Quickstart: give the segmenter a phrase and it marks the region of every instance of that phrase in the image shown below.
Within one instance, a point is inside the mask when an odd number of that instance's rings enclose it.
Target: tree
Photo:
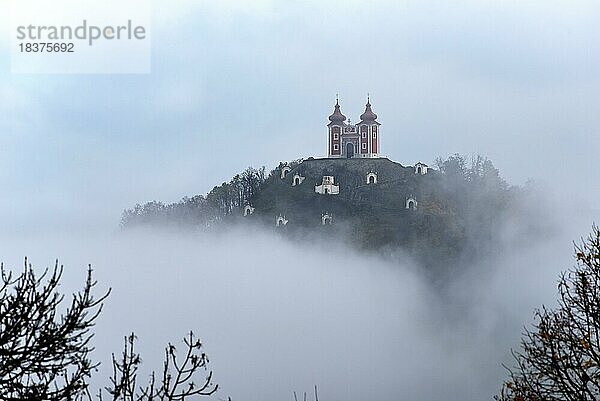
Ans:
[[[459,154],[454,154],[445,160],[440,157],[436,158],[435,165],[440,172],[448,177],[453,178],[457,180],[465,180],[468,175],[468,168],[466,164],[465,157]]]
[[[509,377],[496,400],[504,401],[555,400],[583,401],[600,399],[600,230],[595,225],[590,235],[575,247],[576,266],[561,275],[558,286],[559,294],[558,306],[553,309],[543,307],[535,312],[535,322],[532,328],[525,330],[519,351],[513,353],[517,365],[509,370]]]
[[[133,333],[125,339],[124,351],[119,359],[112,357],[113,373],[110,386],[105,389],[114,401],[184,401],[195,396],[206,396],[211,395],[217,391],[218,385],[212,383],[212,372],[208,372],[198,384],[194,380],[195,374],[201,370],[207,371],[208,358],[205,353],[201,352],[202,344],[191,331],[183,340],[185,348],[183,360],[178,360],[176,347],[169,343],[165,350],[165,358],[162,372],[158,379],[154,371],[150,376],[149,384],[142,386],[137,386],[137,380],[138,370],[141,363],[141,356],[135,352],[134,346],[136,337]],[[103,400],[102,392],[99,392],[98,399]]]
[[[97,299],[92,293],[97,282],[92,279],[92,270],[89,266],[83,290],[74,294],[69,305],[63,308],[65,296],[58,291],[64,269],[56,263],[53,269],[47,269],[38,277],[25,259],[25,270],[15,278],[0,265],[1,278],[0,289],[0,399],[7,401],[19,400],[32,401],[92,401],[87,383],[99,364],[91,360],[93,329],[97,318],[101,313],[104,300],[109,296],[110,290]],[[212,382],[212,372],[207,369],[208,359],[202,348],[201,342],[191,333],[184,339],[185,349],[183,358],[178,360],[176,347],[170,343],[166,349],[162,372],[158,380],[153,372],[147,386],[137,386],[137,372],[142,360],[134,349],[135,337],[133,333],[126,338],[124,350],[120,358],[112,357],[113,373],[109,385],[105,389],[113,401],[185,401],[194,397],[213,394],[218,386]],[[196,385],[195,378],[201,370],[207,372]],[[97,398],[101,401],[104,394],[99,390]]]
[[[205,228],[233,213],[240,213],[242,208],[256,196],[265,182],[265,167],[258,169],[249,167],[240,174],[235,175],[230,182],[225,182],[213,188],[206,196],[196,195],[191,198],[185,197],[178,202],[170,204],[165,204],[156,201],[148,202],[143,205],[137,204],[133,208],[124,210],[121,217],[121,228],[128,228],[147,225],[165,226],[174,225]]]
[[[92,269],[88,269],[87,277],[83,290],[73,295],[70,305],[61,315],[60,312],[65,297],[57,291],[63,272],[63,267],[56,264],[52,270],[47,269],[38,277],[25,259],[25,271],[16,277],[9,273],[0,265],[1,276],[0,295],[0,392],[4,400],[68,400],[77,399],[87,388],[87,380],[97,365],[90,360],[89,355],[92,349],[89,342],[93,336],[91,329],[102,308],[102,301],[108,296],[108,292],[99,298],[94,298],[92,291],[96,283],[92,278]]]

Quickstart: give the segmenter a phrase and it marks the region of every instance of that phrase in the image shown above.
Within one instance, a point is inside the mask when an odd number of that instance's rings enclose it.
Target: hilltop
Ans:
[[[455,155],[445,160],[437,159],[436,170],[423,164],[406,166],[385,158],[316,159],[312,158],[280,164],[266,176],[265,169],[249,168],[226,183],[216,187],[206,196],[199,195],[168,205],[158,202],[150,202],[125,211],[122,220],[122,227],[127,228],[146,225],[188,227],[205,230],[224,227],[230,224],[258,224],[297,239],[319,234],[322,238],[335,237],[357,248],[392,252],[405,251],[428,265],[438,265],[443,260],[473,257],[489,247],[511,201],[518,192],[507,185],[489,160],[478,156],[468,164],[462,156]]]

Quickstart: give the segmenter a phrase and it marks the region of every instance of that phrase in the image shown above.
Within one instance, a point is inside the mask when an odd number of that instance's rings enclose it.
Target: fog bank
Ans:
[[[93,263],[100,289],[113,288],[97,327],[95,357],[104,364],[92,383],[96,386],[107,382],[110,352],[120,352],[123,336],[134,330],[139,337],[139,348],[144,361],[144,375],[150,368],[159,369],[164,344],[177,341],[191,329],[203,340],[220,390],[214,398],[255,401],[292,399],[292,391],[310,391],[316,383],[322,400],[334,401],[385,400],[487,400],[496,392],[505,373],[500,363],[509,362],[508,350],[517,344],[522,326],[531,320],[533,306],[554,301],[557,272],[571,265],[572,228],[514,248],[515,252],[495,256],[480,263],[481,267],[450,280],[441,294],[410,261],[392,261],[376,255],[361,255],[341,244],[293,243],[272,233],[239,228],[211,237],[199,235],[140,231],[105,235],[56,236],[52,238],[4,241],[3,258],[8,266],[21,266],[23,254],[36,266],[47,266],[58,256],[67,269],[63,291],[70,292],[82,285],[86,263]],[[507,244],[516,237],[507,227],[504,238]],[[562,227],[582,228],[585,235],[586,226],[570,224]]]

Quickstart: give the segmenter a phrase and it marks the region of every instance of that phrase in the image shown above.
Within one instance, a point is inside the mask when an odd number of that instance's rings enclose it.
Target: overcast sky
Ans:
[[[572,197],[584,193],[586,211],[598,215],[600,192],[594,160],[600,149],[598,101],[600,90],[600,5],[593,1],[486,2],[268,1],[155,2],[152,30],[152,73],[147,75],[11,75],[5,34],[0,43],[0,183],[4,194],[0,199],[0,217],[5,227],[24,228],[44,220],[53,224],[115,227],[123,208],[152,199],[170,201],[207,191],[249,165],[273,167],[278,161],[325,154],[325,124],[338,92],[344,113],[356,122],[363,110],[367,92],[382,125],[382,152],[399,163],[432,162],[438,156],[480,153],[491,158],[511,183],[520,184],[531,178],[559,188],[556,192]],[[4,11],[0,20],[5,28],[7,20]]]

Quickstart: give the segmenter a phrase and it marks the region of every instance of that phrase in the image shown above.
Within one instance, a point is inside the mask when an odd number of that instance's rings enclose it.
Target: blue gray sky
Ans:
[[[598,101],[600,90],[600,5],[594,1],[466,2],[412,1],[211,1],[154,2],[152,33],[152,74],[145,75],[11,75],[5,34],[0,44],[0,183],[4,196],[0,197],[0,219],[5,227],[27,230],[41,225],[115,228],[122,209],[149,200],[175,201],[186,195],[204,193],[249,165],[273,167],[278,161],[325,154],[325,123],[339,92],[343,112],[355,121],[363,110],[367,92],[382,125],[382,153],[406,165],[420,160],[431,164],[437,156],[480,153],[492,159],[510,183],[521,184],[530,179],[542,182],[567,198],[582,197],[581,212],[598,215],[600,192],[594,160],[600,149]],[[6,27],[6,13],[2,13],[0,25]]]

